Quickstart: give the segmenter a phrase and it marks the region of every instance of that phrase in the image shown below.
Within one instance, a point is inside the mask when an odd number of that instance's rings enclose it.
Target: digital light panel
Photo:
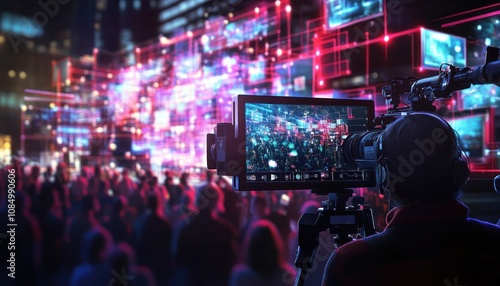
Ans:
[[[274,94],[279,95],[295,96],[308,97],[312,97],[312,84],[313,62],[312,58],[305,58],[276,64],[274,65],[273,90]]]

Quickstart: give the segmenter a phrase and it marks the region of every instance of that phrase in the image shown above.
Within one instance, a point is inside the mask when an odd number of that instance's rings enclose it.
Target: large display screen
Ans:
[[[469,158],[474,159],[479,159],[484,157],[485,151],[485,114],[478,114],[469,116],[457,117],[446,119],[449,123],[455,130],[459,136],[463,149]]]
[[[325,0],[325,16],[327,29],[333,29],[352,24],[374,17],[383,15],[383,4],[382,0],[368,0],[364,1],[358,0],[346,0],[342,1],[336,0]]]
[[[493,84],[485,84],[483,85],[473,85],[469,88],[460,91],[460,95],[463,105],[463,109],[471,109],[482,108],[492,106],[497,106],[499,102],[500,89],[497,85]]]
[[[244,171],[237,184],[239,189],[277,189],[281,186],[285,189],[314,189],[337,188],[359,186],[372,186],[374,182],[373,174],[346,164],[342,157],[342,144],[345,138],[351,133],[367,131],[371,129],[374,115],[374,108],[373,101],[361,100],[320,99],[316,98],[268,96],[243,96],[239,95],[237,104],[238,108],[237,117],[238,122],[237,131],[237,141],[245,140]]]
[[[433,69],[439,69],[442,63],[448,63],[460,68],[466,67],[466,40],[465,38],[452,35],[422,28],[421,31],[421,64],[422,68]]]

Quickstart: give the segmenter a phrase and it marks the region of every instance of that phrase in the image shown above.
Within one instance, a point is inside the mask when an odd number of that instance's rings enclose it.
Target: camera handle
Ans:
[[[331,234],[336,234],[334,241],[335,246],[338,247],[353,240],[353,237],[349,234],[359,233],[360,227],[363,231],[361,236],[365,237],[374,234],[375,230],[372,210],[368,205],[363,205],[364,201],[364,198],[360,197],[353,198],[353,206],[348,208],[347,203],[348,199],[352,196],[354,190],[348,189],[342,189],[326,193],[323,191],[313,191],[313,193],[320,194],[328,194],[328,200],[322,202],[322,208],[319,208],[317,213],[304,213],[299,220],[298,225],[298,247],[294,263],[298,270],[294,286],[299,286],[304,285],[308,270],[311,269],[319,242],[319,233],[329,229]],[[364,206],[362,210],[360,205]]]

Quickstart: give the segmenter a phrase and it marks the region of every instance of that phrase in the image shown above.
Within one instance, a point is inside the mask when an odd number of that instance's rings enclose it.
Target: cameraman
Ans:
[[[441,285],[500,285],[500,230],[499,226],[468,217],[468,208],[458,200],[461,186],[467,181],[469,174],[468,163],[460,148],[458,137],[450,125],[438,116],[427,113],[415,113],[398,119],[381,132],[379,138],[382,142],[382,151],[379,157],[379,165],[380,177],[391,198],[398,206],[390,211],[386,217],[387,227],[383,232],[345,244],[335,250],[329,260],[324,272],[323,285]]]

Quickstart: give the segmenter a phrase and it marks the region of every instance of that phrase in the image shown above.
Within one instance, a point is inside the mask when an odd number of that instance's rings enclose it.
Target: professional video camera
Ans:
[[[452,92],[468,88],[473,84],[500,83],[499,48],[487,47],[486,64],[473,68],[458,68],[450,64],[442,64],[438,75],[422,79],[410,78],[397,78],[382,89],[383,95],[391,106],[386,114],[374,117],[374,102],[370,100],[357,100],[246,95],[238,95],[233,102],[233,123],[218,123],[213,134],[207,134],[207,165],[209,169],[217,169],[217,175],[233,176],[233,189],[241,190],[313,189],[323,193],[338,189],[362,187],[372,187],[376,185],[377,148],[376,135],[386,126],[399,117],[414,111],[434,112],[437,108],[432,104],[436,99],[449,97]],[[402,100],[403,95],[407,97],[407,102]]]
[[[271,190],[312,189],[313,193],[330,195],[316,214],[304,214],[299,221],[299,246],[295,263],[299,269],[296,284],[301,285],[304,281],[307,271],[311,266],[318,243],[319,232],[327,230],[336,235],[335,245],[339,246],[351,240],[351,234],[362,233],[366,236],[375,233],[373,215],[369,206],[364,204],[363,198],[353,197],[349,206],[347,202],[354,192],[349,188],[374,187],[379,183],[378,160],[382,151],[379,135],[385,127],[399,117],[415,111],[435,112],[433,103],[436,99],[449,97],[452,92],[468,88],[473,84],[500,83],[499,48],[487,47],[486,64],[473,68],[458,68],[450,64],[442,64],[437,76],[422,79],[410,78],[396,78],[381,91],[391,106],[386,114],[374,117],[374,102],[370,100],[358,100],[240,95],[233,101],[233,123],[218,123],[213,134],[207,134],[207,164],[209,169],[217,169],[217,174],[233,176],[233,188],[237,190]],[[408,102],[402,101],[402,96],[407,96]]]
[[[366,236],[375,233],[372,211],[362,197],[352,197],[353,192],[350,188],[363,187],[374,187],[376,183],[375,171],[376,167],[375,146],[365,146],[361,154],[354,154],[361,159],[353,159],[352,154],[344,154],[345,141],[348,136],[361,132],[368,132],[373,129],[374,111],[374,102],[370,100],[353,100],[243,95],[238,95],[233,103],[233,117],[234,125],[229,123],[218,123],[213,134],[207,134],[207,156],[208,168],[217,169],[217,174],[233,176],[233,188],[240,190],[275,190],[312,189],[315,194],[328,194],[328,200],[324,201],[317,214],[305,214],[299,219],[298,252],[295,265],[300,269],[307,269],[311,267],[318,241],[319,233],[328,229],[333,234],[337,235],[335,243],[340,245],[352,240],[351,234],[363,232]],[[351,205],[347,202],[352,196]]]

